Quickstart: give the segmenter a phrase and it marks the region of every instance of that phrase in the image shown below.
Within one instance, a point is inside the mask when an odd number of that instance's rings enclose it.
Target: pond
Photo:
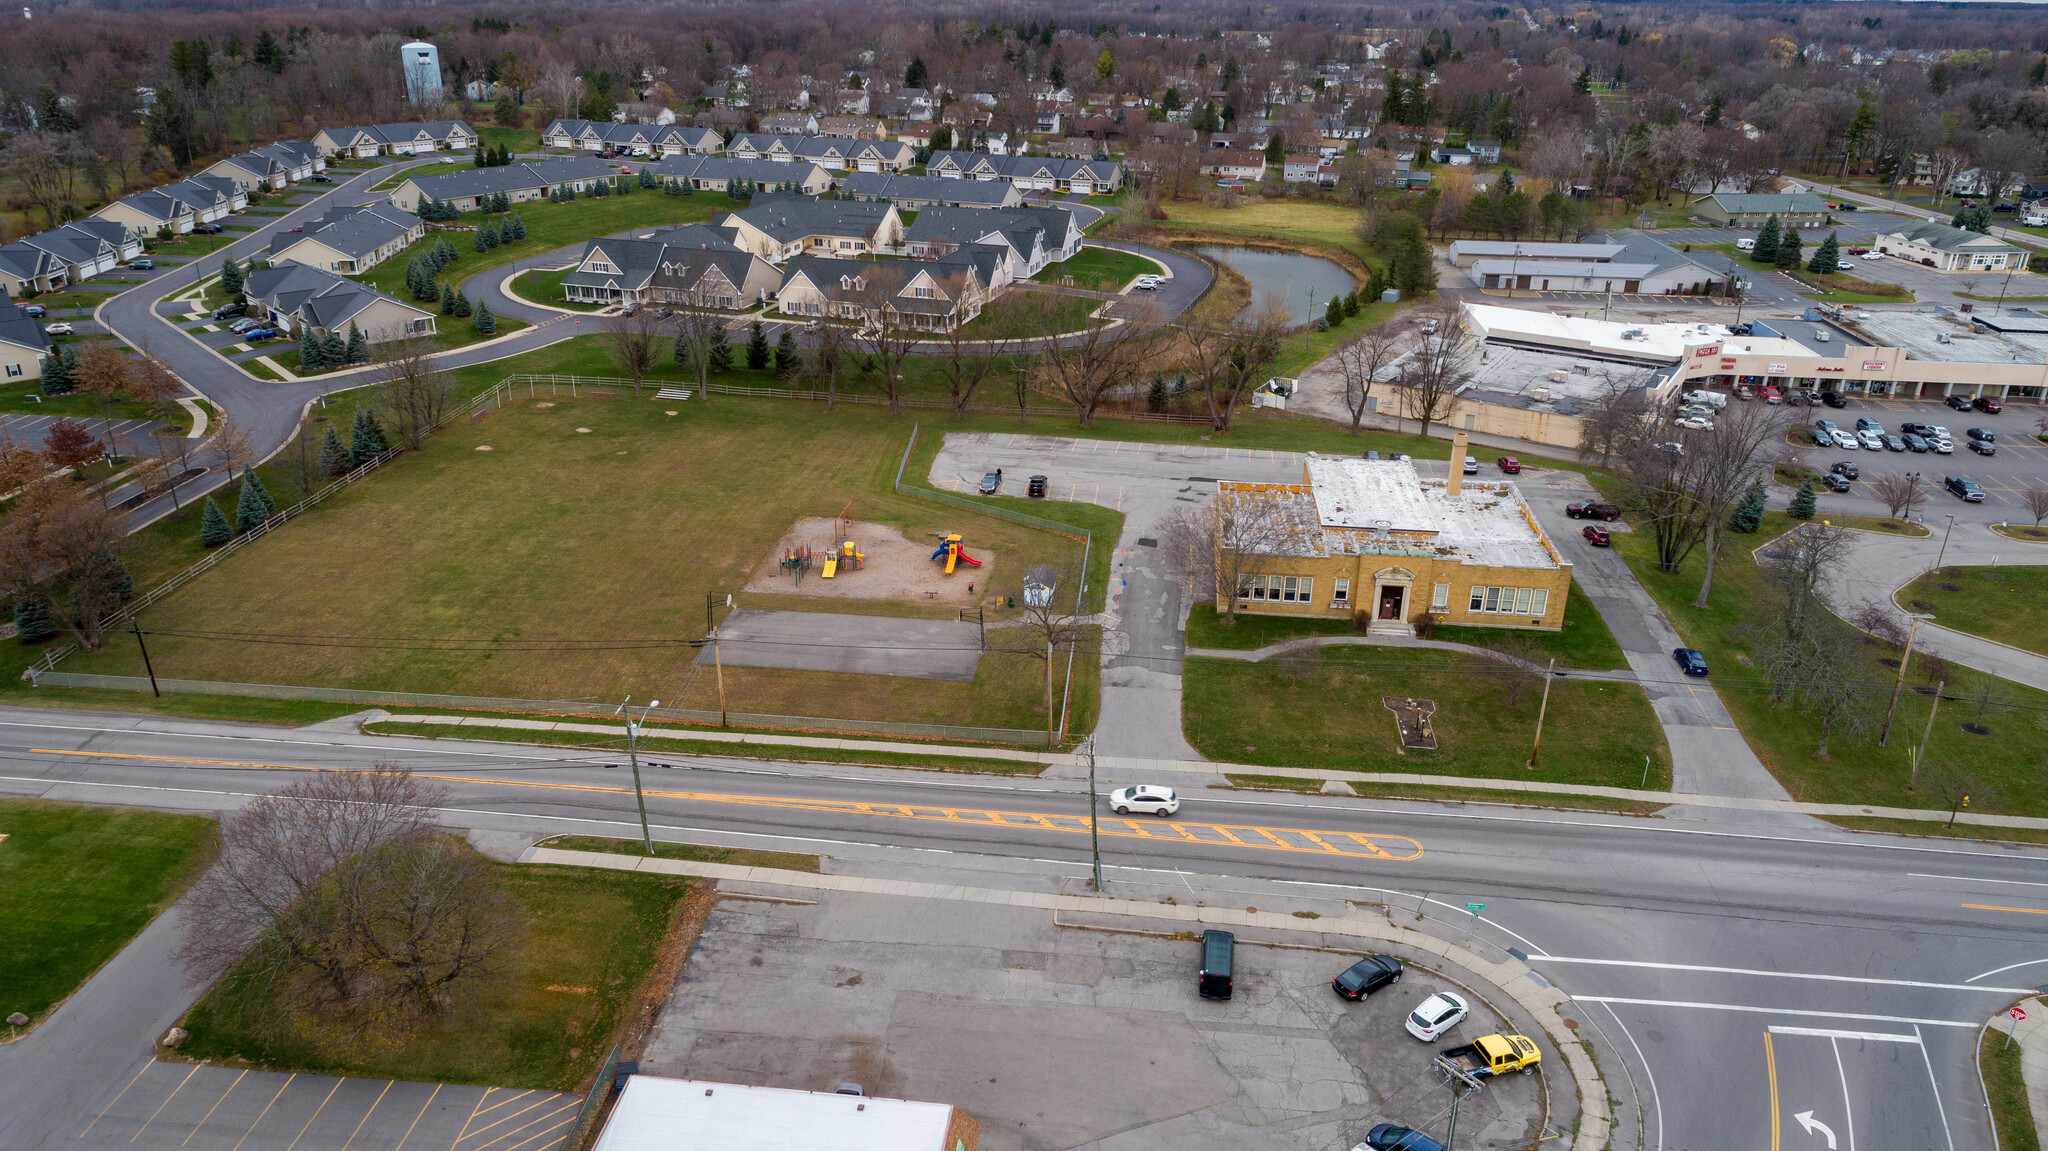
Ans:
[[[1285,294],[1290,324],[1309,323],[1323,314],[1332,296],[1351,293],[1357,286],[1355,279],[1338,264],[1324,258],[1289,252],[1222,246],[1202,246],[1192,251],[1227,265],[1245,277],[1251,286],[1252,301],[1246,313],[1256,312],[1271,291]]]

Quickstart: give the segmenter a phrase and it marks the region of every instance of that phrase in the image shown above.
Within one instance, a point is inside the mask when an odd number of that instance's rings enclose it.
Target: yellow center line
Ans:
[[[1407,862],[1421,857],[1423,846],[1411,837],[1356,832],[1193,822],[1145,825],[1127,820],[1102,823],[1100,833],[1114,837],[1164,839],[1152,829],[1172,828],[1183,841],[1206,843],[1221,841],[1198,837],[1199,832],[1211,832],[1234,844],[1255,849]],[[645,794],[652,797],[832,814],[859,815],[959,823],[1010,829],[1085,833],[1090,830],[1086,815],[877,803],[866,801],[794,798],[706,793],[647,788]],[[176,763],[312,772],[358,772],[353,768],[317,767],[132,754],[34,748],[31,753],[105,759]],[[439,782],[598,794],[628,795],[630,788],[475,776],[420,774],[415,778]],[[1326,840],[1325,836],[1357,846],[1355,851]]]
[[[130,1143],[135,1142],[139,1137],[169,1103],[182,1089],[197,1072],[203,1064],[193,1065],[188,1074],[159,1106],[131,1138]]]
[[[2044,915],[2048,915],[2048,909],[2041,909],[1995,905],[1989,905],[1970,903],[1962,903],[1962,908]]]
[[[1780,1151],[1781,1132],[1780,1127],[1778,1086],[1775,1069],[1775,1058],[1771,1033],[1766,1029],[1764,1035],[1769,1083],[1770,1107],[1770,1151]]]
[[[187,1145],[210,1118],[211,1116],[239,1084],[248,1073],[248,1069],[243,1069],[231,1083],[229,1087],[203,1117],[200,1124],[195,1126],[193,1130],[181,1143],[181,1147]]]

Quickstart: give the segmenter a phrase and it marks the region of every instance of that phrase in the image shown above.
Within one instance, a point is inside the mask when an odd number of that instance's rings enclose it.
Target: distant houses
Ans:
[[[933,153],[927,163],[927,173],[941,177],[981,180],[1008,180],[1023,191],[1055,191],[1065,193],[1092,194],[1113,192],[1122,186],[1125,176],[1124,166],[1117,161],[1028,156],[1003,156],[972,152],[943,151]]]
[[[300,263],[289,262],[251,271],[245,281],[245,292],[254,318],[276,322],[289,336],[300,337],[309,329],[320,338],[331,332],[345,336],[351,326],[362,331],[371,343],[435,334],[435,314],[328,271]]]
[[[821,166],[806,162],[785,162],[762,159],[743,159],[726,156],[672,156],[644,167],[663,182],[674,180],[696,191],[728,192],[736,182],[743,182],[762,192],[822,195],[832,188],[832,177]]]
[[[324,129],[314,136],[313,142],[324,156],[339,158],[366,158],[378,155],[408,155],[473,149],[479,137],[463,120],[450,120],[358,126]]]
[[[662,230],[641,239],[602,239],[589,242],[576,268],[562,282],[566,299],[577,303],[658,302],[694,307],[736,311],[759,303],[780,286],[781,274],[768,262],[738,246],[731,231],[700,224]]]
[[[1810,193],[1756,193],[1748,194],[1716,193],[1692,204],[1689,210],[1691,214],[1724,227],[1760,228],[1770,217],[1777,216],[1782,226],[1803,228],[1823,226],[1826,222],[1829,208],[1819,197]]]
[[[1015,185],[1006,181],[963,180],[929,176],[910,176],[881,173],[850,173],[840,183],[840,194],[852,200],[891,200],[901,209],[916,211],[928,207],[1003,208],[1019,206],[1023,199]]]
[[[569,148],[595,152],[612,151],[644,156],[713,155],[724,149],[724,138],[714,129],[677,124],[655,125],[569,119],[556,119],[542,133],[542,144],[555,148]]]
[[[489,168],[460,168],[432,175],[413,174],[387,195],[388,203],[407,212],[417,214],[424,199],[450,202],[461,212],[481,209],[483,200],[503,194],[511,204],[546,200],[564,189],[583,195],[597,182],[607,182],[620,173],[597,158],[574,157],[562,159],[520,162]]]
[[[726,154],[737,159],[764,159],[782,162],[807,161],[832,171],[900,172],[911,166],[915,158],[915,148],[899,140],[856,139],[849,137],[783,135],[763,133],[747,134],[736,134],[726,145]]]

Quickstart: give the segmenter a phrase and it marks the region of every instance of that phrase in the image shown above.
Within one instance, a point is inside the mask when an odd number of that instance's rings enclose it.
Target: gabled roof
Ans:
[[[286,141],[253,150],[255,154],[274,160],[287,169],[311,164],[314,157],[306,153],[307,145],[301,145],[295,141]]]
[[[732,230],[701,223],[695,223],[669,228],[659,229],[640,238],[657,241],[677,249],[711,250],[741,252]]]
[[[461,199],[498,193],[538,189],[577,181],[607,178],[618,174],[612,167],[601,160],[589,156],[516,163],[499,167],[457,169],[448,173],[410,177],[408,181],[423,194],[439,200]]]
[[[980,181],[928,176],[908,176],[889,173],[855,172],[840,180],[841,189],[847,194],[858,197],[888,199],[894,201],[930,201],[949,205],[999,207],[1015,205],[1020,197],[1013,184],[1000,180]]]
[[[362,138],[381,145],[418,141],[422,135],[438,143],[447,140],[459,128],[462,134],[473,137],[475,133],[462,119],[403,123],[393,123],[324,129],[330,137],[346,141],[352,141]]]
[[[1651,274],[1663,274],[1686,266],[1696,267],[1713,275],[1725,278],[1729,273],[1729,266],[1724,262],[1717,266],[1675,249],[1643,233],[1630,229],[1619,229],[1607,233],[1604,238],[1607,243],[1620,245],[1620,250],[1612,254],[1610,261],[1616,264],[1647,265],[1654,269]]]
[[[387,204],[337,207],[305,226],[304,234],[280,233],[273,236],[268,250],[273,253],[282,252],[306,240],[314,240],[333,250],[360,260],[392,242],[403,238],[420,225],[419,218]]]
[[[905,243],[916,243],[944,239],[962,247],[975,243],[994,242],[1008,247],[1027,258],[1035,245],[1050,250],[1064,247],[1072,222],[1072,213],[1062,208],[1019,207],[992,209],[979,209],[936,206],[919,212],[916,219],[906,231]]]
[[[718,136],[712,129],[682,124],[658,125],[634,124],[576,119],[558,119],[551,122],[543,134],[544,138],[558,134],[566,134],[575,140],[594,139],[608,143],[627,142],[639,138],[657,146],[673,143],[692,148],[701,147],[706,138]]]
[[[717,180],[748,179],[758,184],[785,185],[807,185],[822,180],[829,184],[829,176],[816,164],[804,161],[779,161],[718,156],[683,155],[666,157],[645,167],[658,177],[667,178]]]
[[[1723,211],[1735,214],[1799,213],[1803,214],[1822,213],[1827,210],[1825,202],[1812,193],[1755,193],[1749,194],[1717,193],[1709,196]]]
[[[154,189],[158,193],[178,200],[196,212],[215,208],[232,203],[232,195],[226,188],[239,189],[239,185],[224,177],[198,177],[194,177]]]
[[[563,279],[564,286],[615,287],[630,291],[638,291],[645,288],[662,262],[667,246],[659,241],[602,238],[588,242],[577,269]],[[602,255],[609,264],[619,270],[615,272],[584,271],[582,266],[594,255]]]
[[[0,246],[0,270],[28,283],[48,274],[54,261],[47,252],[17,242]]]
[[[248,152],[225,158],[222,162],[233,165],[255,175],[267,179],[275,175],[286,172],[289,165],[280,159],[257,152]]]
[[[817,235],[873,237],[895,205],[885,202],[821,200],[806,196],[757,196],[749,208],[725,216],[725,223],[738,219],[782,243]]]
[[[59,231],[73,231],[96,242],[105,244],[117,251],[124,245],[135,242],[130,231],[115,221],[90,217],[66,223]]]
[[[1013,179],[1023,174],[1043,173],[1059,180],[1085,179],[1094,182],[1109,181],[1121,171],[1122,165],[1116,161],[1032,156],[998,156],[973,152],[941,151],[933,154],[927,162],[927,171],[935,171],[948,168],[965,172],[988,171],[1000,177]]]
[[[1880,231],[1879,235],[1899,237],[1906,242],[1922,244],[1943,252],[2012,252],[2020,249],[1992,236],[1929,221],[1903,223],[1899,226]]]
[[[136,193],[117,202],[154,219],[168,223],[191,213],[191,207],[180,199],[157,191]]]
[[[71,263],[91,263],[107,255],[114,246],[99,236],[80,231],[69,231],[61,229],[23,237],[19,242],[49,252],[54,258]]]
[[[0,308],[0,341],[36,351],[40,354],[48,354],[51,346],[49,337],[41,323],[25,315],[19,307]]]
[[[297,318],[316,327],[330,329],[343,325],[380,300],[389,301],[422,316],[433,315],[426,310],[376,291],[352,280],[307,265],[290,262],[249,272],[244,291],[274,311]]]
[[[744,291],[749,278],[761,270],[773,274],[774,268],[758,257],[744,251],[700,248],[669,248],[664,253],[656,274],[657,282],[673,285],[682,291],[694,291],[714,269],[737,290]]]

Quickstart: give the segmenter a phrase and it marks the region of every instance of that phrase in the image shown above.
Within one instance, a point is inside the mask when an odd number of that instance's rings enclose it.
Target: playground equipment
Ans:
[[[814,561],[811,546],[806,543],[799,547],[787,549],[778,566],[778,574],[794,574],[795,586],[800,587],[802,578],[812,568]],[[831,569],[829,559],[825,577],[830,579]]]
[[[856,543],[849,539],[839,541],[837,552],[828,552],[822,572],[822,578],[831,579],[839,572],[861,570],[865,567],[865,553],[860,551]]]
[[[930,558],[935,562],[943,560],[945,574],[952,574],[957,563],[963,562],[970,566],[979,567],[983,564],[964,552],[961,534],[951,533],[944,536],[941,546]]]

